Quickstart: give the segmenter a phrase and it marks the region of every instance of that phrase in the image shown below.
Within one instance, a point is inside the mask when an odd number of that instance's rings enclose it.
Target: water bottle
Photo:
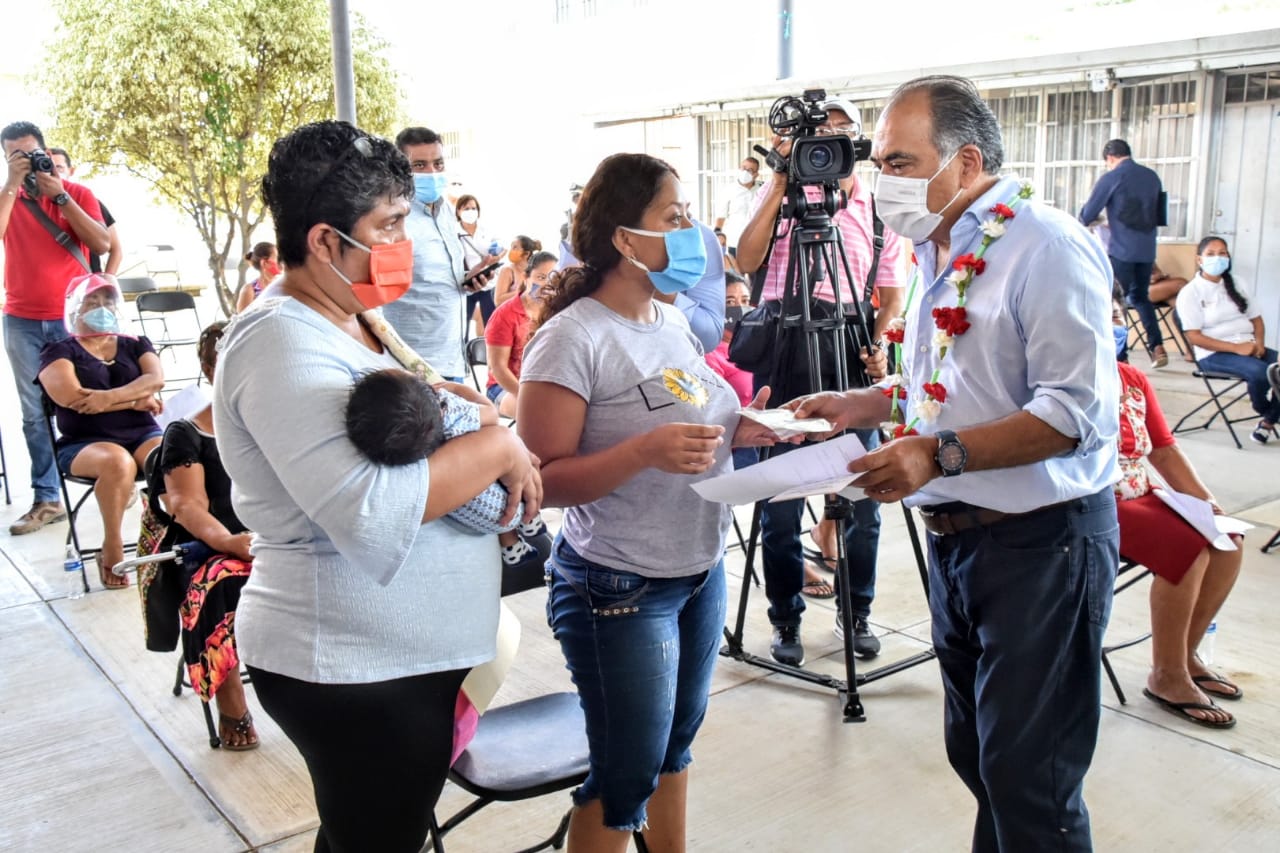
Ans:
[[[1214,645],[1216,634],[1216,621],[1213,621],[1207,628],[1203,639],[1199,646],[1200,656],[1205,664],[1210,665],[1214,664]]]
[[[82,575],[83,571],[83,562],[73,543],[67,543],[66,554],[64,565],[64,575],[68,599],[78,599],[83,597],[84,591]]]
[[[501,250],[501,245],[497,239],[493,239],[488,248],[488,254],[495,257]]]

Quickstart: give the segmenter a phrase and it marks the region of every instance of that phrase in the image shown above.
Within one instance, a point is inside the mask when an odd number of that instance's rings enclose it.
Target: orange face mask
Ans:
[[[370,253],[370,282],[353,282],[330,262],[331,269],[350,286],[356,298],[365,309],[376,308],[397,300],[407,293],[412,283],[413,261],[412,241],[407,239],[390,243],[366,246],[336,228],[335,232],[353,246]]]

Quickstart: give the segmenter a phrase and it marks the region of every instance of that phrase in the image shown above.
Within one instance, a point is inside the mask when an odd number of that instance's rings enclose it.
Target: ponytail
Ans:
[[[1248,301],[1244,295],[1238,290],[1229,271],[1223,273],[1223,283],[1227,294],[1242,314],[1247,314],[1248,306]]]

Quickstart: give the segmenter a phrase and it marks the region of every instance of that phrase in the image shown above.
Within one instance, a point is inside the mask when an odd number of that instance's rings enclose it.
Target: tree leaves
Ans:
[[[242,263],[235,291],[227,285],[225,268],[235,244],[241,258],[250,250],[253,230],[267,217],[258,192],[273,141],[304,123],[334,117],[334,90],[328,4],[322,0],[96,0],[53,0],[61,21],[41,75],[41,84],[56,95],[54,137],[70,150],[77,161],[122,169],[148,180],[157,198],[187,213],[208,250],[209,267],[225,312],[230,313],[236,291],[245,279]],[[400,120],[398,79],[380,52],[385,44],[356,18],[352,30],[359,122],[367,131],[387,134]]]

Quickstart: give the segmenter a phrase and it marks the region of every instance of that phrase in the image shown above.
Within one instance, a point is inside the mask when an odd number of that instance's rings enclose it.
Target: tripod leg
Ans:
[[[727,645],[721,653],[731,657],[739,656],[743,650],[742,640],[743,638],[751,585],[759,582],[754,569],[754,563],[760,535],[762,503],[756,503],[753,508],[750,531],[745,550],[745,561],[738,609],[732,633],[726,625],[724,632]]]
[[[903,505],[903,509],[907,528],[915,557],[918,570],[927,601],[929,596],[929,583],[927,569],[927,562],[923,550],[919,534],[910,508]]]
[[[848,500],[836,495],[827,495],[824,517],[835,521],[837,534],[836,538],[837,556],[836,570],[838,598],[838,611],[843,627],[843,650],[846,673],[845,703],[843,714],[845,723],[866,721],[864,709],[858,691],[858,679],[853,646],[855,618],[852,609],[852,592],[845,535],[851,505]]]

